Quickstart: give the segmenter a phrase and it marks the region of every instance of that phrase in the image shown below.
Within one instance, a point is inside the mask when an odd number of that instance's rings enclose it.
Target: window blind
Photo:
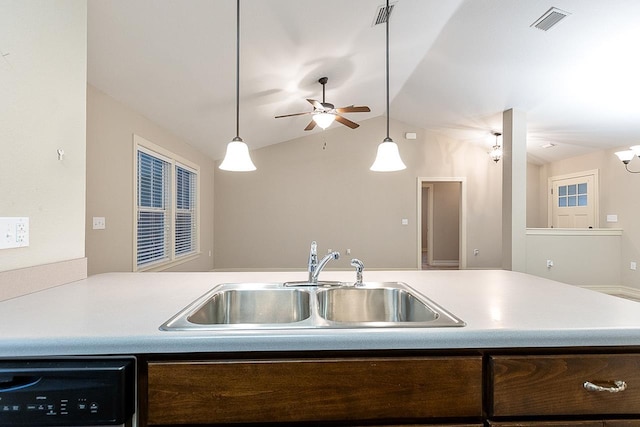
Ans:
[[[165,260],[169,258],[170,239],[169,232],[170,227],[169,204],[169,184],[170,164],[162,159],[152,156],[142,151],[138,151],[137,192],[137,265],[140,266]]]
[[[178,256],[190,253],[196,251],[196,227],[197,223],[196,212],[196,174],[193,172],[180,166],[176,165],[175,169],[176,181],[176,201],[175,224],[175,255]]]

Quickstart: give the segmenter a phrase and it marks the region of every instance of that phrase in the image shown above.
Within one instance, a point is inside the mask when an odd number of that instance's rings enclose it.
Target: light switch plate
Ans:
[[[4,249],[24,247],[29,247],[29,217],[0,217],[0,249]]]
[[[618,215],[616,214],[607,214],[606,219],[607,222],[610,223],[614,223],[618,222]]]

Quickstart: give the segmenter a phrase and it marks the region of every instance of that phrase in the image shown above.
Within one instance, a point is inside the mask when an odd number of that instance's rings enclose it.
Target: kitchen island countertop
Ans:
[[[400,281],[406,283],[466,322],[464,327],[430,328],[297,329],[200,331],[160,331],[159,326],[198,297],[220,283],[293,281],[306,279],[307,272],[115,273],[95,275],[84,280],[0,302],[0,358],[51,356],[216,352],[424,349],[473,349],[538,347],[640,346],[640,303],[525,274],[500,270],[426,271],[365,271],[365,281]],[[354,271],[324,271],[321,280],[354,281]]]

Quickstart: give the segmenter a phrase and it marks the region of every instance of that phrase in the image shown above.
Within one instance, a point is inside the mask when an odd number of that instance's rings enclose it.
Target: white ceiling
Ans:
[[[417,127],[435,130],[470,143],[491,146],[490,130],[502,130],[502,111],[513,107],[527,112],[529,159],[539,164],[605,148],[638,144],[640,137],[640,0],[391,0],[396,4],[390,23],[390,71],[391,117]],[[235,76],[236,0],[89,0],[88,33],[88,82],[131,107],[216,159],[223,157],[226,144],[235,136]],[[372,26],[375,13],[385,0],[241,0],[240,135],[253,149],[303,136],[309,116],[273,119],[278,115],[312,110],[305,98],[322,99],[319,77],[329,76],[325,99],[337,106],[368,105],[372,113],[353,113],[345,116],[356,122],[385,114],[385,25]],[[529,26],[552,6],[572,13],[547,33]],[[556,146],[545,150],[541,145],[551,142]]]

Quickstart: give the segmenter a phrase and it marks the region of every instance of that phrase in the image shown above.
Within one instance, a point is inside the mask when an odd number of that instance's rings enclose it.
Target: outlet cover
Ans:
[[[29,247],[29,217],[0,217],[0,249],[4,249],[24,247]]]
[[[105,217],[93,217],[93,229],[96,230],[105,229],[106,227],[106,221]]]

